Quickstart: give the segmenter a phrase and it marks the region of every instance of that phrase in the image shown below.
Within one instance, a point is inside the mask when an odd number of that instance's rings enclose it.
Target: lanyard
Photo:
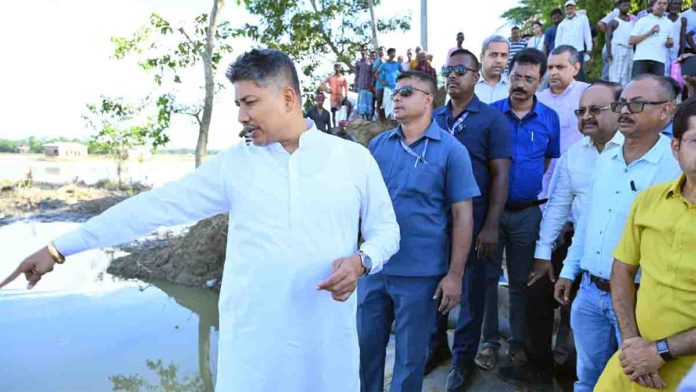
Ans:
[[[417,167],[418,161],[422,161],[427,164],[427,162],[424,158],[427,150],[429,139],[426,138],[424,145],[423,152],[423,153],[419,155],[418,153],[417,153],[410,147],[405,143],[403,139],[400,138],[400,144],[403,150],[406,152],[410,155],[416,158],[415,165],[414,163],[414,168]]]
[[[466,118],[468,116],[469,112],[464,112],[455,122],[451,128],[450,128],[448,124],[448,131],[453,135],[458,132],[460,132],[463,128],[464,127],[463,122]]]

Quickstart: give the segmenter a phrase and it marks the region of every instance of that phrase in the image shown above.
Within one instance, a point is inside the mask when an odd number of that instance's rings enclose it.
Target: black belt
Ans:
[[[539,206],[544,204],[549,200],[547,199],[538,199],[540,200],[535,200],[527,202],[519,203],[506,203],[505,208],[505,210],[510,211],[520,211],[528,208],[533,207]]]
[[[591,282],[595,284],[596,287],[602,291],[610,293],[611,291],[610,285],[610,281],[593,275],[588,273],[589,278]]]

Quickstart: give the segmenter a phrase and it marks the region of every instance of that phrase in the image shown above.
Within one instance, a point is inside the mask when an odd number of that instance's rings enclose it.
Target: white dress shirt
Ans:
[[[682,172],[671,151],[671,138],[661,135],[657,143],[643,156],[626,166],[622,148],[617,148],[603,155],[597,160],[596,169],[589,196],[581,208],[585,213],[580,216],[567,257],[560,274],[562,278],[573,280],[584,271],[604,279],[609,279],[613,261],[613,252],[620,239],[634,199],[639,192],[653,185],[675,179]]]
[[[503,74],[495,85],[491,85],[485,81],[483,75],[481,75],[475,86],[475,93],[481,102],[488,104],[504,99],[508,98],[509,94],[509,88],[506,74]]]
[[[562,45],[570,45],[580,52],[584,51],[588,52],[592,52],[592,39],[589,21],[586,15],[577,12],[572,19],[567,17],[558,25],[555,41],[555,47]]]
[[[630,36],[638,36],[648,32],[657,24],[660,28],[659,32],[652,34],[636,45],[633,61],[648,60],[664,63],[668,57],[669,51],[665,45],[667,38],[672,36],[673,22],[664,15],[658,18],[654,14],[650,13],[636,22]]]
[[[562,232],[565,224],[570,221],[576,222],[580,216],[587,212],[582,209],[586,203],[595,169],[597,160],[600,156],[611,152],[621,146],[624,138],[619,131],[614,136],[605,146],[601,154],[587,135],[571,146],[559,159],[552,176],[549,188],[549,196],[541,223],[539,238],[536,243],[535,258],[546,260],[550,260],[556,240]]]
[[[359,349],[356,327],[356,294],[343,303],[332,300],[330,292],[317,290],[317,284],[331,275],[333,260],[356,254],[359,227],[365,240],[360,249],[372,258],[374,274],[398,250],[399,230],[389,195],[377,164],[367,150],[359,144],[320,132],[308,121],[310,129],[302,134],[297,151],[290,154],[278,143],[262,147],[248,146],[243,143],[223,152],[191,174],[178,181],[128,199],[87,222],[78,229],[55,240],[55,245],[66,256],[92,248],[122,243],[147,233],[160,226],[191,222],[223,212],[230,213],[226,258],[219,303],[220,325],[216,391],[358,392],[359,388]]]

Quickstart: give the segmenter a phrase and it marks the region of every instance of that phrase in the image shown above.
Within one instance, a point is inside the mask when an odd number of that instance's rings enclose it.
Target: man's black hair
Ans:
[[[533,48],[525,48],[520,51],[512,58],[509,69],[512,70],[515,64],[528,65],[539,65],[540,78],[543,78],[546,70],[546,57],[543,52],[537,49]]]
[[[437,93],[437,88],[434,79],[430,75],[420,71],[407,71],[399,74],[396,80],[397,82],[403,79],[414,79],[422,81],[428,83],[428,91],[435,96]]]
[[[562,10],[559,8],[555,8],[550,12],[550,16],[559,15],[561,15],[562,17],[563,13]]]
[[[395,54],[396,50],[395,48],[390,48],[387,50],[387,54],[394,52]]]
[[[677,140],[681,140],[684,134],[689,128],[689,118],[696,116],[696,97],[690,97],[679,105],[673,119],[673,138]]]
[[[517,26],[514,26],[510,29],[513,30],[519,30],[521,29]]]
[[[273,49],[254,49],[244,53],[237,58],[228,68],[225,76],[233,83],[240,81],[252,81],[258,85],[264,87],[275,81],[279,81],[292,87],[298,96],[301,96],[301,90],[298,75],[294,64],[287,54],[279,50]]]
[[[591,84],[590,88],[592,86],[604,86],[610,88],[613,92],[613,97],[614,101],[618,101],[623,90],[623,86],[619,83],[601,80],[591,83]]]
[[[463,48],[459,49],[457,49],[452,52],[449,57],[453,57],[456,55],[464,55],[470,57],[472,63],[477,71],[480,69],[480,65],[477,58],[475,54],[468,50]]]

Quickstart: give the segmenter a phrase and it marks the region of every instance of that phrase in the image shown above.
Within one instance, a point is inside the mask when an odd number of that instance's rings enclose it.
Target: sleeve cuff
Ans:
[[[559,276],[562,278],[568,279],[569,280],[574,281],[580,273],[580,269],[566,265],[564,265]]]
[[[74,254],[79,253],[89,248],[86,243],[81,233],[79,228],[62,235],[52,241],[55,247],[63,256],[67,257]]]
[[[552,249],[550,246],[544,245],[537,243],[535,250],[534,257],[535,259],[550,260],[551,260],[552,254]]]

